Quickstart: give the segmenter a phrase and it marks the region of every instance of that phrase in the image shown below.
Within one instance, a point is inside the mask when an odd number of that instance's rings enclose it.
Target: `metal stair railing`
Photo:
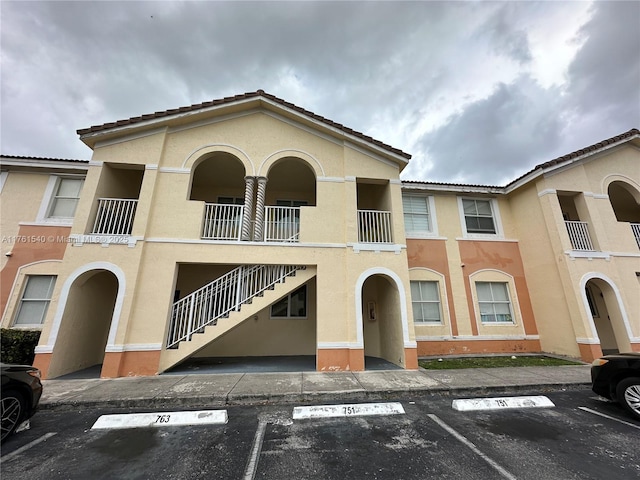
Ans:
[[[173,304],[170,326],[167,341],[167,348],[177,348],[180,342],[191,340],[193,334],[203,332],[206,326],[216,324],[219,318],[228,316],[231,312],[240,310],[242,305],[279,283],[283,282],[286,277],[294,275],[298,271],[306,267],[297,265],[248,265],[238,267],[179,300]]]

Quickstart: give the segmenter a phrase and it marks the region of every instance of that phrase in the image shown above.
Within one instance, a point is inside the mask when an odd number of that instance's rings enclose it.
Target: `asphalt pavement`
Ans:
[[[228,405],[257,405],[275,403],[324,403],[378,401],[401,396],[417,396],[440,395],[460,397],[500,394],[528,394],[586,388],[590,388],[590,365],[481,368],[453,370],[384,370],[353,372],[317,372],[313,371],[260,373],[193,373],[108,379],[93,378],[43,380],[44,392],[40,404],[41,410],[74,407],[153,408],[179,408],[216,407]]]

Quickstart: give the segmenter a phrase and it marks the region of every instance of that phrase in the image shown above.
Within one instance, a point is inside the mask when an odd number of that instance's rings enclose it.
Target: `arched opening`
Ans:
[[[385,275],[376,274],[367,278],[362,287],[362,309],[363,337],[365,361],[365,369],[373,369],[389,367],[389,363],[403,368],[404,362],[404,349],[400,297],[395,283]]]
[[[636,189],[624,182],[620,181],[613,181],[608,188],[608,196],[617,219],[619,222],[640,223],[640,193]]]
[[[200,160],[194,168],[192,174],[192,179],[189,199],[204,201],[208,203],[229,203],[242,202],[244,198],[245,184],[244,178],[246,174],[243,163],[233,155],[225,152],[216,152]]]
[[[268,174],[267,195],[266,199],[267,205],[277,205],[278,201],[285,200],[311,206],[316,206],[316,178],[313,170],[304,160],[294,157],[286,157],[277,161],[269,170]]]
[[[66,300],[50,368],[49,377],[54,377],[74,372],[85,371],[84,376],[100,376],[101,366],[103,362],[119,286],[118,278],[111,271],[100,269],[94,269],[83,273],[74,280],[71,286]]]
[[[305,161],[294,157],[286,157],[279,160],[269,169],[265,203],[265,241],[283,241],[294,242],[299,240],[300,220],[300,207],[316,206],[316,178],[313,170]]]
[[[205,206],[202,233],[202,238],[220,240],[239,240],[241,233],[244,214],[251,216],[253,212],[244,212],[245,186],[245,168],[241,161],[232,154],[224,152],[216,152],[200,160],[193,170],[189,200],[205,201]]]
[[[597,278],[592,278],[586,283],[584,293],[597,334],[600,340],[600,344],[603,354],[609,354],[630,351],[630,341],[627,332],[622,312],[616,295],[614,290],[610,284],[604,280]]]
[[[638,248],[640,248],[640,191],[627,183],[623,181],[614,181],[609,184],[608,191],[608,195],[617,220],[619,222],[627,222],[629,223]]]

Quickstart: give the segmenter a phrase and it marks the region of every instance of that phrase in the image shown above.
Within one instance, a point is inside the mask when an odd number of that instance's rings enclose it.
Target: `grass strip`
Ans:
[[[426,369],[457,369],[480,368],[522,367],[523,366],[552,366],[575,365],[581,365],[581,363],[552,357],[540,356],[493,356],[489,357],[475,357],[453,358],[447,358],[423,360],[419,360],[419,366]]]

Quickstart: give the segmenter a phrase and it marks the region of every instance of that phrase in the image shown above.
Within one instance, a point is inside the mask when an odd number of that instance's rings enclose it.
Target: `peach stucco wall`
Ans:
[[[474,273],[481,270],[490,269],[498,270],[512,276],[516,287],[525,333],[529,335],[537,335],[537,329],[529,295],[524,269],[517,242],[500,242],[460,241],[459,245],[461,258],[464,268],[465,287],[467,291],[467,302],[469,307],[470,317],[474,316],[473,298],[469,290],[470,286],[469,277]],[[473,334],[477,334],[476,328]]]
[[[458,334],[458,328],[454,306],[449,264],[446,248],[446,243],[442,240],[427,240],[407,239],[407,252],[409,268],[420,267],[428,268],[445,275],[445,287],[447,292],[447,296],[450,315],[451,331],[454,336]]]
[[[536,353],[541,351],[540,342],[537,340],[483,340],[471,341],[466,339],[462,340],[430,341],[422,341],[418,342],[418,356],[456,355],[465,354],[511,353]]]
[[[18,270],[25,265],[44,260],[59,260],[63,258],[67,244],[66,240],[70,231],[70,227],[37,225],[21,225],[18,232],[18,236],[11,249],[11,255],[0,273],[0,312],[4,312]]]

